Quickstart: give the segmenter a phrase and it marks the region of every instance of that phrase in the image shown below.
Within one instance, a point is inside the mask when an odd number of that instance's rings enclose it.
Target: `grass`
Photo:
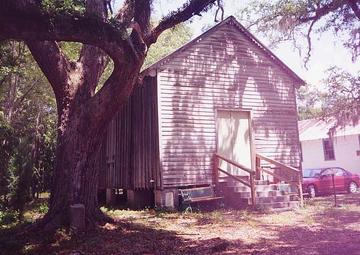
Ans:
[[[39,198],[27,204],[26,205],[22,221],[20,223],[18,215],[19,216],[18,212],[10,210],[2,211],[0,211],[0,230],[5,229],[9,229],[14,228],[20,225],[25,224],[31,223],[35,221],[39,218],[43,216],[48,210],[48,207],[47,202],[49,197],[49,193],[44,193],[40,194]]]
[[[19,235],[19,226],[15,224],[1,230],[0,235],[0,254],[43,254],[90,254],[360,254],[360,194],[340,195],[338,200],[342,207],[334,207],[332,197],[323,197],[305,201],[307,206],[293,211],[273,213],[267,213],[248,210],[234,210],[224,209],[207,212],[183,213],[148,209],[139,211],[102,208],[104,212],[113,218],[115,222],[100,226],[94,231],[80,235],[75,235],[65,230],[60,230],[52,235],[29,233]],[[27,208],[26,218],[30,222],[47,211],[43,201],[38,201]]]

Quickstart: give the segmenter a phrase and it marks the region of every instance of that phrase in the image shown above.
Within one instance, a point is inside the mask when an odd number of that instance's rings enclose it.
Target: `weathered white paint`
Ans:
[[[223,109],[235,111],[251,110],[251,122],[246,124],[251,127],[251,140],[244,130],[235,130],[241,135],[236,136],[234,150],[243,150],[242,144],[248,145],[251,141],[256,152],[278,161],[298,168],[300,164],[300,154],[295,95],[295,89],[304,82],[279,60],[232,17],[231,17],[188,44],[144,71],[148,75],[143,86],[137,88],[124,109],[111,124],[108,130],[106,151],[107,163],[106,179],[107,187],[131,189],[151,189],[155,180],[156,188],[163,189],[175,188],[183,186],[212,184],[213,156],[217,150],[216,115],[217,111]],[[156,204],[166,205],[166,195],[156,196]],[[254,168],[254,149],[250,158]],[[174,195],[174,205],[177,201],[177,195]],[[245,150],[248,159],[248,146]],[[249,162],[241,162],[249,166]],[[235,160],[242,161],[241,157]]]
[[[250,137],[250,116],[249,112],[239,111],[228,111],[219,110],[217,113],[217,150],[218,154],[243,165],[250,169],[252,168],[251,140]],[[220,168],[227,171],[233,175],[242,176],[247,176],[247,173],[226,162],[221,160],[220,164]]]
[[[311,168],[326,167],[332,167],[334,166],[341,167],[350,171],[360,173],[360,156],[357,156],[357,151],[360,151],[360,147],[358,135],[349,135],[347,136],[338,136],[334,137],[334,143],[335,160],[324,161],[324,156],[322,139],[302,141],[303,162],[302,163],[303,169]]]
[[[240,29],[236,21],[230,19],[194,41],[187,47],[176,52],[164,62],[154,65],[157,69],[158,95],[161,99],[158,107],[160,149],[163,186],[168,187],[208,184],[212,184],[212,157],[217,148],[216,123],[216,113],[218,109],[230,109],[235,111],[242,109],[251,109],[254,145],[256,152],[295,167],[300,167],[300,155],[295,96],[295,90],[299,81],[295,79],[258,44],[253,41],[244,31]]]

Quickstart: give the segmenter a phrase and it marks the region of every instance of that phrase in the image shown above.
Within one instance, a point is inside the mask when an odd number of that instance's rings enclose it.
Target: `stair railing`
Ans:
[[[224,174],[231,178],[232,179],[245,185],[246,186],[250,187],[251,193],[251,201],[253,206],[255,206],[256,202],[255,181],[255,171],[232,160],[226,158],[216,153],[215,152],[214,157],[213,182],[217,187],[219,183],[219,172]],[[249,181],[247,181],[236,176],[230,173],[223,169],[219,166],[220,160],[222,160],[233,166],[234,166],[239,169],[248,173],[249,175]]]
[[[295,168],[282,163],[260,154],[256,154],[256,179],[260,179],[263,173],[269,174],[275,178],[275,180],[283,181],[283,182],[296,185],[298,190],[298,194],[300,199],[300,205],[303,206],[304,204],[303,198],[302,181],[302,176],[301,171]],[[269,166],[266,167],[261,164],[263,159]]]

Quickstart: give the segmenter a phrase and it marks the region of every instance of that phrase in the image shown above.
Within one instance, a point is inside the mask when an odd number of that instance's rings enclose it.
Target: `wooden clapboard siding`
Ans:
[[[198,39],[182,50],[177,52],[156,66],[158,79],[161,164],[163,184],[164,187],[211,184],[212,162],[212,156],[216,149],[216,109],[251,109],[253,137],[256,152],[296,167],[300,167],[300,156],[295,97],[295,88],[299,85],[297,80],[291,75],[262,48],[247,35],[230,19]]]
[[[113,188],[136,189],[147,189],[155,187],[161,187],[161,183],[159,163],[159,144],[157,100],[156,78],[146,77],[142,85],[135,89],[129,100],[122,110],[116,115],[108,127],[106,147],[106,158],[107,162],[106,181],[106,186]],[[151,180],[155,180],[155,184],[150,183]]]

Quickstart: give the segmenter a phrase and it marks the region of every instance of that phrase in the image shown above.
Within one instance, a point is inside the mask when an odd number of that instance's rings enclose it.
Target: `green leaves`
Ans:
[[[348,124],[357,124],[360,120],[360,72],[357,74],[353,74],[336,67],[332,67],[327,70],[327,78],[323,80],[324,89],[320,90],[313,86],[309,85],[300,89],[298,92],[298,110],[300,119],[318,118],[327,119],[332,118],[336,120],[336,126],[342,126]]]
[[[322,32],[331,31],[335,33],[342,33],[343,43],[344,47],[350,48],[352,55],[354,61],[360,54],[359,38],[360,30],[360,21],[349,6],[349,2],[344,0],[319,0],[315,1],[301,0],[286,0],[266,1],[256,0],[251,3],[239,13],[241,17],[249,22],[249,26],[256,27],[257,31],[264,33],[264,35],[271,38],[273,42],[277,42],[291,40],[296,44],[300,40],[306,39],[308,48],[308,56],[304,59],[308,58],[311,50],[311,42],[313,33],[321,34]]]
[[[182,46],[189,41],[192,35],[191,31],[189,27],[182,23],[170,30],[168,30],[161,34],[156,43],[150,48],[144,63],[144,68],[146,68],[168,54],[172,52],[176,49]]]
[[[83,13],[85,10],[85,0],[41,0],[41,4],[43,11],[49,14],[71,14],[75,12],[79,13]]]
[[[320,35],[324,32],[332,32],[337,36],[334,36],[334,40],[342,42],[344,47],[348,49],[352,55],[352,60],[355,62],[360,55],[360,20],[356,16],[354,11],[350,5],[350,1],[340,0],[318,0],[314,1],[302,0],[287,0],[265,1],[257,0],[252,2],[244,9],[239,14],[242,18],[246,17],[249,22],[249,26],[254,27],[271,41],[273,45],[283,41],[289,41],[293,43],[295,49],[299,50],[301,48],[307,51],[304,57],[304,63],[305,67],[311,57],[312,51],[318,50],[312,47],[313,38]],[[346,122],[357,122],[359,119],[359,93],[355,86],[360,87],[359,82],[359,75],[352,75],[337,68],[330,68],[327,74],[328,78],[324,80],[326,90],[323,93],[315,89],[307,91],[300,91],[300,98],[305,97],[300,102],[299,113],[301,118],[308,118],[322,116],[323,118],[332,116],[338,119],[339,124]],[[314,107],[316,101],[318,105]]]
[[[325,97],[325,101],[323,107],[323,112],[324,117],[335,117],[337,121],[337,125],[344,125],[350,123],[355,124],[359,123],[360,119],[360,72],[354,75],[341,69],[333,67],[328,70],[328,77],[324,81],[328,87],[328,91]]]
[[[48,182],[54,159],[54,152],[56,137],[56,105],[52,91],[46,79],[38,67],[24,43],[12,41],[6,41],[1,44],[0,62],[1,66],[0,71],[0,177],[0,207],[10,207],[22,200],[21,196],[28,196],[29,192],[29,185],[35,181],[42,185],[37,189],[45,189],[47,184],[44,180]],[[71,50],[75,48],[69,46],[69,50],[66,50],[69,55],[74,54]],[[19,185],[23,185],[27,183],[24,187],[25,191],[20,192]]]

